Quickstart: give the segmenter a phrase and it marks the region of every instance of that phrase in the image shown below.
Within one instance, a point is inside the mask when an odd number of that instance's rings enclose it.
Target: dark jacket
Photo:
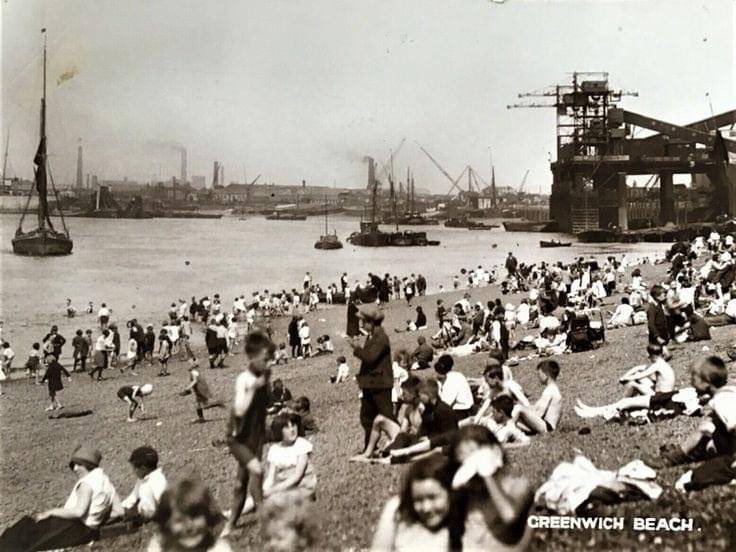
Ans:
[[[650,343],[659,343],[658,338],[661,338],[666,344],[670,339],[670,334],[667,316],[662,305],[651,302],[647,304],[646,309],[648,325],[649,339]]]
[[[390,389],[393,385],[393,379],[390,343],[388,337],[382,327],[377,326],[367,339],[363,347],[357,347],[354,351],[354,355],[361,360],[360,370],[356,378],[360,389]]]
[[[69,378],[70,376],[69,372],[56,360],[52,360],[49,364],[45,373],[42,379],[42,382],[48,382],[48,386],[49,392],[54,393],[63,389],[62,374]]]

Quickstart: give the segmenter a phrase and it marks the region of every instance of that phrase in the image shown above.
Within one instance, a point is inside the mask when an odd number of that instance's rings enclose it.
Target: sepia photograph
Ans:
[[[736,0],[1,0],[0,19],[0,551],[289,552],[736,551]]]

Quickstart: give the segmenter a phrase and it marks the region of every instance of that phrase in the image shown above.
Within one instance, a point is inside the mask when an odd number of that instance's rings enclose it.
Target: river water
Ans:
[[[574,244],[570,248],[539,249],[539,240],[566,236],[550,234],[505,232],[502,227],[488,231],[472,231],[436,226],[412,229],[426,230],[430,239],[440,239],[441,246],[408,248],[354,248],[344,239],[359,226],[356,218],[340,216],[329,218],[330,232],[335,228],[346,247],[333,251],[315,250],[313,244],[324,230],[324,218],[311,217],[305,221],[269,221],[257,214],[240,221],[236,216],[219,219],[171,219],[121,220],[77,218],[66,219],[74,242],[73,254],[65,257],[31,258],[13,255],[11,242],[18,220],[18,215],[0,215],[0,316],[5,322],[3,337],[11,342],[21,363],[32,339],[39,339],[53,322],[70,338],[75,327],[92,327],[94,317],[64,320],[66,297],[80,311],[92,300],[96,309],[105,301],[118,321],[135,316],[142,322],[161,322],[171,301],[219,293],[228,307],[235,295],[264,289],[277,290],[300,287],[305,272],[310,270],[316,283],[338,282],[341,272],[347,271],[351,282],[365,279],[368,271],[405,275],[421,272],[427,279],[430,293],[436,291],[439,283],[451,288],[452,278],[461,268],[500,265],[511,250],[521,262],[571,260],[579,256],[631,253],[633,257],[661,255],[667,246],[662,244]]]

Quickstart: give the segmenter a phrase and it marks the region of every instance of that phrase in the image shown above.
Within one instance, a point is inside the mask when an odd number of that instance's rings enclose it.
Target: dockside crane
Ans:
[[[527,169],[523,177],[518,190],[519,194],[523,193],[524,187],[528,176],[531,169]]]
[[[446,196],[449,198],[452,194],[454,189],[457,189],[461,194],[463,191],[458,184],[470,167],[466,166],[458,177],[455,180],[432,156],[422,145],[415,141],[416,144],[420,149],[430,160],[445,177],[451,182],[451,186]]]

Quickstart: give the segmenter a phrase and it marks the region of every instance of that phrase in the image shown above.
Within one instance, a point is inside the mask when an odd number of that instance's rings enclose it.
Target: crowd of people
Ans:
[[[320,303],[347,303],[344,343],[353,356],[334,354],[336,373],[329,378],[334,385],[358,384],[360,401],[358,417],[363,431],[362,450],[344,456],[359,464],[409,464],[398,494],[386,503],[375,530],[372,550],[466,550],[525,549],[533,536],[526,520],[540,498],[526,477],[513,474],[505,460],[507,448],[528,446],[538,435],[554,435],[565,412],[565,356],[605,345],[605,332],[640,324],[648,330],[641,344],[649,360],[621,374],[621,399],[595,407],[577,399],[572,411],[581,419],[662,421],[675,416],[704,414],[702,424],[681,442],[663,445],[658,456],[644,458],[650,469],[698,463],[680,476],[675,488],[689,491],[736,480],[736,388],[730,385],[727,361],[712,353],[696,360],[690,370],[691,387],[677,389],[671,360],[685,341],[710,340],[710,327],[736,322],[736,246],[732,237],[714,234],[672,247],[666,257],[669,269],[660,281],[644,283],[641,267],[627,257],[524,264],[509,253],[503,274],[480,267],[453,278],[453,289],[464,288],[464,296],[449,305],[437,296],[434,330],[415,297],[427,294],[427,282],[420,274],[403,277],[369,274],[364,284],[348,285],[347,273],[323,291],[306,273],[302,292],[260,293],[236,298],[228,312],[217,295],[173,303],[158,333],[132,319],[127,322],[128,343],[121,355],[121,336],[104,302],[97,313],[98,332],[79,329],[72,340],[73,364],[69,371],[59,362],[66,342],[55,325],[32,349],[25,366],[29,383],[48,383],[50,412],[59,411],[63,379],[85,371],[96,382],[108,367],[135,376],[146,363],[158,362],[160,377],[169,375],[168,360],[175,357],[188,362],[188,382],[180,394],[193,396],[198,423],[205,420],[204,410],[217,407],[229,409],[227,433],[212,446],[226,446],[238,467],[230,510],[220,511],[205,483],[189,477],[170,485],[158,465],[158,452],[146,445],[133,450],[129,460],[138,482],[124,501],[102,467],[101,453],[86,445],[73,451],[69,464],[79,478],[65,506],[22,518],[0,537],[0,544],[14,543],[21,550],[61,548],[100,539],[100,529],[110,524],[154,522],[158,528],[147,550],[227,550],[241,514],[263,512],[264,534],[274,549],[304,550],[316,539],[312,508],[318,489],[314,446],[308,435],[317,429],[308,396],[294,397],[281,378],[270,378],[278,364],[335,353],[329,334],[312,339],[308,313]],[[192,345],[193,327],[202,328],[210,369],[218,369],[240,347],[248,362],[234,380],[232,404],[213,396]],[[392,348],[390,333],[384,328],[386,303],[399,300],[417,316],[392,330],[418,332],[414,350]],[[128,421],[133,421],[155,386],[145,383],[120,387],[117,397],[126,404]],[[514,366],[533,358],[543,390],[534,401],[514,377]],[[469,378],[456,369],[455,360],[467,355],[483,369],[481,378]],[[504,300],[473,301],[474,287],[496,284]],[[283,340],[273,333],[271,317],[291,316]],[[3,341],[3,374],[11,372],[14,353]],[[614,293],[622,296],[614,311],[606,310]]]

